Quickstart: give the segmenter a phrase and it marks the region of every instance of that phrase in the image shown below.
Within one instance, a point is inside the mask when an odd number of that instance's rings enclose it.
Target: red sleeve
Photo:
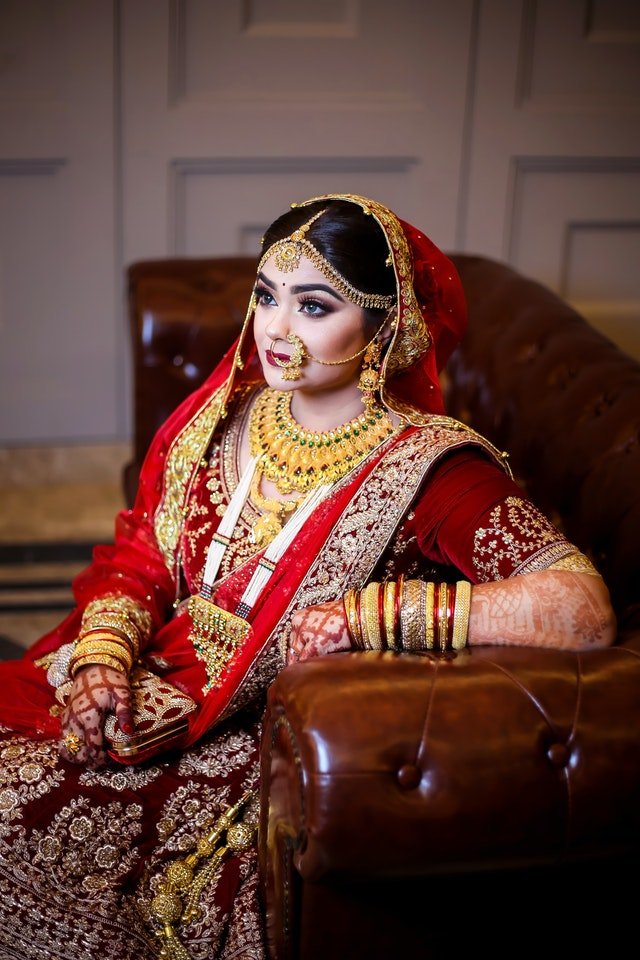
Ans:
[[[485,582],[545,568],[573,549],[557,528],[542,514],[508,475],[478,449],[471,447],[448,454],[434,469],[427,481],[414,508],[415,535],[421,551],[429,561],[456,567],[472,582]]]

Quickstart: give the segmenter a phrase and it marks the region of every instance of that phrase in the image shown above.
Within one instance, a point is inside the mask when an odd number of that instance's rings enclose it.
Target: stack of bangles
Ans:
[[[69,675],[73,678],[80,669],[86,666],[100,664],[108,666],[128,676],[140,652],[140,635],[137,628],[128,617],[120,613],[103,612],[82,622],[82,629],[69,663]]]
[[[411,652],[430,650],[444,652],[463,649],[467,645],[471,595],[471,583],[463,580],[454,584],[409,580],[401,576],[397,581],[370,583],[360,591],[350,590],[344,596],[344,608],[349,631],[354,648],[365,650],[389,650]]]

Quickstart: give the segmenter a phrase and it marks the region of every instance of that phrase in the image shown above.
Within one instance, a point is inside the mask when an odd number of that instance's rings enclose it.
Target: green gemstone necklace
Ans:
[[[278,490],[285,495],[294,491],[307,492],[319,484],[339,480],[358,464],[384,440],[397,430],[383,406],[376,406],[369,412],[326,432],[309,431],[294,420],[291,414],[292,391],[277,391],[267,387],[257,398],[250,415],[249,432],[251,454],[258,457],[257,472],[276,484]]]

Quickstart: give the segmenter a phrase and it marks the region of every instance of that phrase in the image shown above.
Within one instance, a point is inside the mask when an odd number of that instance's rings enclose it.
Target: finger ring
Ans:
[[[72,755],[77,754],[83,744],[83,740],[73,732],[70,732],[64,737],[63,742],[68,752]]]

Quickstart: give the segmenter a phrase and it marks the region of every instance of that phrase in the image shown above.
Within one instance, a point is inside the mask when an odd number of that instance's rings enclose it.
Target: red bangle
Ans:
[[[394,635],[400,637],[400,613],[402,598],[402,594],[404,579],[405,579],[404,574],[401,574],[396,583],[395,609],[394,616]]]
[[[448,589],[448,603],[447,610],[448,626],[447,649],[452,650],[453,633],[454,617],[455,604],[456,588],[455,584],[449,584]]]

